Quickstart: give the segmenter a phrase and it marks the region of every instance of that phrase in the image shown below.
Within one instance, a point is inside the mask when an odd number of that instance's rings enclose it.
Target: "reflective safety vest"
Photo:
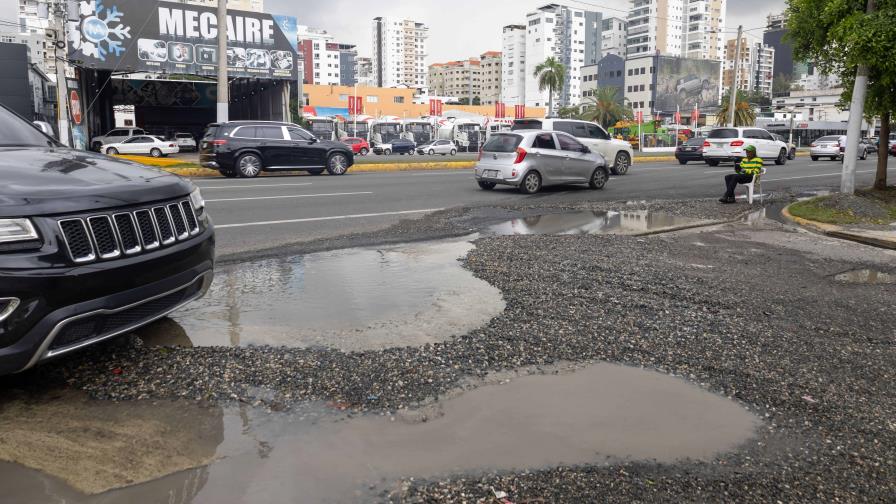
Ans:
[[[755,157],[751,159],[745,158],[741,160],[740,165],[742,173],[748,175],[756,175],[760,174],[765,162],[759,157]]]

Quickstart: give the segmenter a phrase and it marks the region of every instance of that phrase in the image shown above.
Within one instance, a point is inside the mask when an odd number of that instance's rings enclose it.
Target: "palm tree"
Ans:
[[[746,94],[742,91],[738,90],[736,96],[736,102],[734,123],[733,127],[753,126],[755,123],[756,113],[751,104],[748,102]],[[727,126],[729,118],[730,91],[722,97],[720,109],[717,114],[717,124],[721,126]]]
[[[618,122],[631,116],[631,109],[624,107],[617,96],[617,89],[614,87],[604,87],[599,89],[596,95],[589,97],[584,104],[582,116],[583,119],[599,123],[606,128],[610,128]]]
[[[538,86],[540,91],[549,90],[549,104],[548,115],[553,116],[553,95],[555,90],[562,89],[565,84],[567,76],[566,68],[560,61],[553,57],[548,57],[544,62],[536,66],[533,76],[538,80]]]

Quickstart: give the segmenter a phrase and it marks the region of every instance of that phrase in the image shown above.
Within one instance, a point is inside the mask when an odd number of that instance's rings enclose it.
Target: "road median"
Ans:
[[[795,205],[791,205],[782,210],[782,215],[787,219],[794,223],[811,230],[830,237],[847,240],[880,248],[896,250],[896,231],[886,231],[872,230],[819,222],[796,216],[791,213],[791,208]]]

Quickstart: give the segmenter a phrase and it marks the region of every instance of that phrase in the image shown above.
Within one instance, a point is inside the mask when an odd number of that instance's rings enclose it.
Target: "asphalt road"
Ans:
[[[704,164],[652,163],[634,166],[627,176],[613,177],[604,190],[594,191],[578,186],[547,188],[541,195],[525,196],[510,188],[482,191],[472,180],[471,170],[462,170],[348,174],[341,177],[298,175],[275,176],[250,179],[199,178],[193,181],[201,188],[218,231],[218,256],[234,259],[245,253],[353,233],[374,231],[388,227],[402,219],[413,218],[441,209],[472,204],[500,204],[506,201],[518,202],[523,199],[544,202],[593,200],[597,201],[720,197],[724,190],[722,177],[733,170],[731,166],[710,167]],[[764,192],[788,189],[794,191],[839,187],[840,163],[799,158],[782,166],[771,165],[763,183]],[[857,186],[871,185],[876,164],[876,157],[858,164]],[[891,163],[890,177],[896,177],[896,164]]]

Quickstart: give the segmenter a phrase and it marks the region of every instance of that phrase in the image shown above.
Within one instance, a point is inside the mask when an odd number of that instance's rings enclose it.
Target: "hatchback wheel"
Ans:
[[[430,149],[428,153],[431,156],[435,155],[435,151],[432,149]]]
[[[599,166],[594,172],[589,183],[589,188],[596,190],[603,189],[605,186],[609,177],[605,169]]]
[[[520,191],[525,194],[534,194],[540,192],[542,185],[542,178],[538,172],[533,170],[527,173],[524,177],[522,182],[519,187]]]
[[[258,176],[262,170],[263,165],[260,158],[257,155],[249,153],[251,154],[245,154],[239,158],[237,165],[237,170],[240,177],[247,178],[253,178]]]
[[[627,152],[619,152],[616,156],[612,170],[613,175],[625,175],[628,171],[631,163],[631,159]]]
[[[486,190],[492,190],[495,188],[497,184],[493,182],[479,181],[478,184],[481,189]]]
[[[712,167],[715,167],[719,165],[719,161],[717,160],[705,160],[706,164]]]
[[[109,148],[108,150],[107,148],[106,154],[111,155],[116,155],[120,152],[115,148]]]
[[[688,161],[683,159],[679,159],[678,161],[680,165],[687,165],[688,163]]]
[[[150,154],[152,157],[157,158],[162,157],[162,152],[161,150],[157,148],[153,148],[152,150],[151,148]]]
[[[817,156],[811,156],[811,160],[814,161],[818,161],[819,159],[819,157]]]
[[[346,156],[340,153],[333,153],[328,159],[327,166],[327,170],[330,175],[344,175],[348,169],[348,162]]]
[[[392,154],[392,151],[389,149],[385,149],[387,150],[384,150],[383,154],[388,156]]]
[[[370,151],[366,148],[361,148],[359,152],[360,155],[363,156],[367,156],[369,152]]]
[[[456,149],[452,149],[450,152],[451,157],[452,156],[455,156],[457,154],[457,150]]]

